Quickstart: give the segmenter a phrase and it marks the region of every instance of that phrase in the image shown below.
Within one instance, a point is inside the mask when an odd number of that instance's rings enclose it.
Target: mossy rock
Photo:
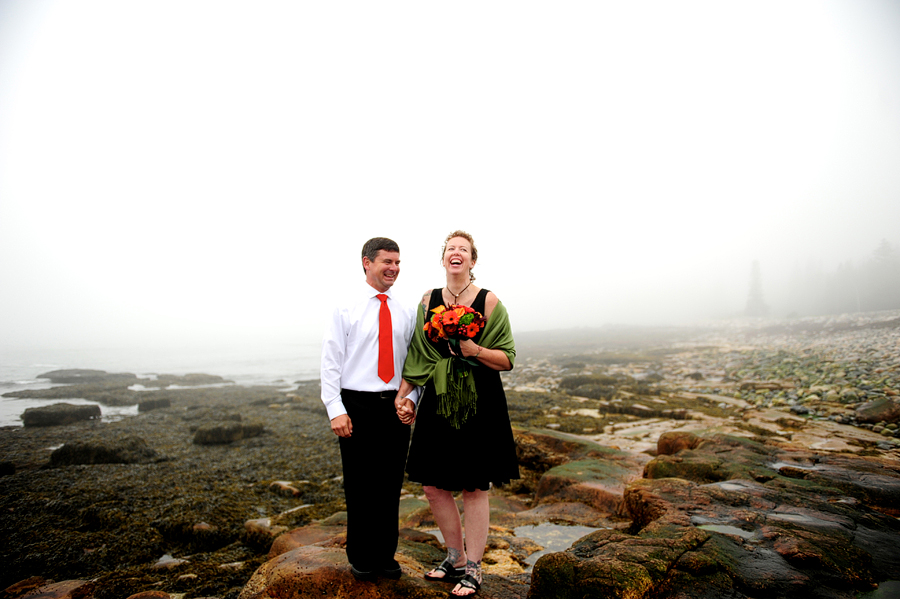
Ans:
[[[106,439],[100,438],[89,440],[68,442],[51,453],[48,467],[95,464],[132,464],[152,461],[157,458],[157,453],[154,449],[150,448],[144,439],[132,436],[119,439]]]
[[[95,404],[83,405],[77,405],[64,403],[41,407],[26,409],[22,416],[24,426],[29,427],[64,425],[101,418],[101,411],[100,406]]]
[[[263,424],[255,423],[229,422],[228,423],[216,424],[202,426],[196,430],[193,442],[198,445],[211,445],[228,444],[245,439],[258,436],[263,433],[264,429]]]

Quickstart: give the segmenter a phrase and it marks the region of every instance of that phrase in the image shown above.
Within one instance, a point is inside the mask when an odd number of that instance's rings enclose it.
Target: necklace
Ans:
[[[450,290],[448,285],[446,288],[449,294],[454,296],[454,304],[458,306],[458,298],[461,294],[465,292],[471,284],[471,280],[468,285],[464,288],[457,294],[455,294]]]

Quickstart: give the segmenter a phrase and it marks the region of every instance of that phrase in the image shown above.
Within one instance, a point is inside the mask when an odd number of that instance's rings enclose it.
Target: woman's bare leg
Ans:
[[[476,579],[480,585],[482,581],[482,572],[481,563],[486,545],[489,528],[489,520],[490,512],[488,491],[463,491],[463,500],[465,516],[465,546],[467,559],[466,568],[466,573]],[[474,593],[475,591],[458,583],[451,593],[458,596],[466,596]]]
[[[448,550],[448,558],[452,563],[454,567],[461,567],[466,564],[466,553],[464,548],[462,527],[458,508],[451,492],[425,485],[423,488],[430,505],[431,510],[437,524],[444,538],[444,543]],[[428,575],[440,577],[444,575],[433,570]]]

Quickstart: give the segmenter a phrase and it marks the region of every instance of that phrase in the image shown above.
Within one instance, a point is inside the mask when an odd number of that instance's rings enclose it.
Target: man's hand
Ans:
[[[352,424],[351,420],[347,414],[338,416],[331,420],[331,429],[337,436],[341,437],[350,438],[352,431]]]

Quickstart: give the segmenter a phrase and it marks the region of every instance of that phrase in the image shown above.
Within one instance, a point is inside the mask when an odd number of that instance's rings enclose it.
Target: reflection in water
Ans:
[[[737,527],[727,525],[713,524],[705,524],[697,526],[698,529],[730,535],[738,536],[744,539],[749,539],[754,537],[755,533],[751,531],[746,531]]]
[[[529,556],[526,561],[531,568],[541,556],[550,553],[563,551],[571,547],[574,542],[590,533],[601,529],[575,525],[564,525],[549,523],[542,523],[537,525],[527,525],[514,528],[516,537],[530,538],[544,549]]]
[[[516,537],[531,539],[537,544],[545,548],[532,554],[526,559],[528,566],[526,571],[530,571],[538,559],[545,554],[564,551],[572,546],[575,541],[601,528],[597,528],[575,525],[567,525],[548,523],[544,523],[536,525],[525,525],[514,528],[514,533]],[[424,531],[436,536],[440,542],[444,543],[443,537],[439,529],[432,529]]]
[[[42,407],[60,403],[65,403],[77,405],[100,405],[102,422],[113,422],[138,414],[138,405],[122,406],[106,406],[95,401],[78,398],[69,398],[48,400],[44,399],[16,398],[3,398],[3,413],[0,417],[0,426],[23,426],[21,415],[26,409]]]
[[[900,581],[894,580],[880,583],[878,589],[872,591],[858,594],[860,599],[900,599]]]

